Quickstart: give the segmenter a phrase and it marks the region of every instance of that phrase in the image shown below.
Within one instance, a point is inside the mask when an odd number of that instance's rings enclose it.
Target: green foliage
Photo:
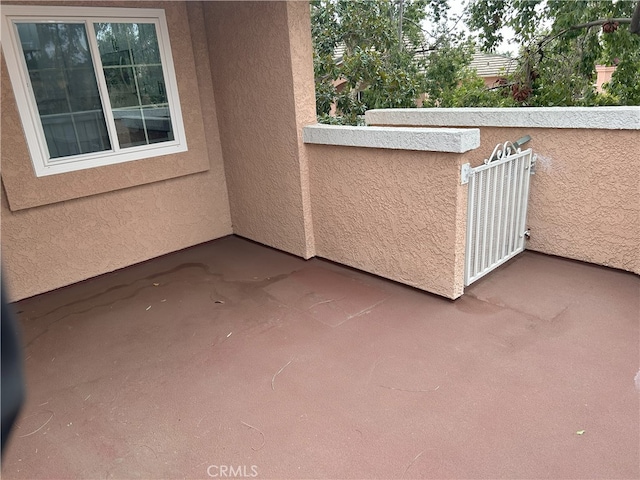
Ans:
[[[312,0],[311,5],[312,29],[314,48],[314,70],[316,81],[316,97],[317,113],[322,120],[336,122],[328,119],[332,105],[336,105],[340,122],[356,124],[359,116],[363,115],[365,110],[372,108],[415,107],[415,100],[423,90],[424,80],[420,62],[415,61],[416,50],[424,44],[420,25],[426,14],[427,0],[406,0],[400,1],[378,0]]]
[[[470,6],[468,21],[469,27],[478,32],[484,48],[490,51],[502,40],[500,28],[507,26],[514,29],[516,39],[522,46],[518,71],[509,78],[509,83],[516,85],[515,91],[524,92],[519,97],[519,104],[532,106],[611,105],[640,105],[640,36],[629,33],[629,23],[636,1],[586,0],[567,1],[563,0],[478,0]],[[595,64],[618,65],[610,84],[605,86],[605,93],[597,93],[593,87],[596,77]],[[615,22],[611,19],[623,19]]]
[[[460,36],[452,38],[441,37],[438,45],[427,56],[425,68],[425,91],[426,97],[423,103],[425,107],[444,106],[451,97],[463,80],[468,80],[469,73],[466,69],[472,59],[474,48],[472,43]]]
[[[636,2],[627,0],[476,0],[470,4],[466,19],[469,27],[477,33],[483,50],[492,51],[502,40],[502,27],[511,27],[520,46],[517,70],[504,78],[499,86],[487,89],[482,79],[468,66],[477,47],[472,39],[451,26],[448,0],[311,0],[317,111],[319,122],[357,124],[367,109],[415,107],[417,101],[426,107],[455,107],[640,105],[640,36],[630,33],[629,24]],[[595,92],[595,64],[616,65],[617,69],[603,93]],[[426,32],[421,28],[425,20],[431,21],[432,30]]]
[[[424,91],[426,95],[422,104],[423,107],[488,107],[511,106],[515,105],[511,98],[505,97],[501,91],[487,88],[483,79],[474,71],[469,68],[475,47],[471,39],[465,39],[462,35],[456,36],[451,35],[441,37],[438,47],[428,54],[425,69],[426,78]]]
[[[517,102],[511,97],[508,90],[504,91],[500,89],[487,88],[483,79],[477,76],[474,71],[463,77],[458,87],[443,97],[439,107],[509,107],[518,106]]]
[[[471,58],[473,46],[464,35],[453,33],[447,29],[449,9],[447,0],[311,0],[312,31],[314,44],[314,70],[316,82],[316,103],[319,120],[324,122],[356,124],[367,109],[416,107],[417,100],[427,93],[427,105],[438,105],[447,99],[454,99],[453,92],[463,79],[467,80],[473,77],[473,73],[466,70]],[[436,26],[427,45],[421,23],[428,17]],[[330,115],[332,105],[336,108],[337,118]]]

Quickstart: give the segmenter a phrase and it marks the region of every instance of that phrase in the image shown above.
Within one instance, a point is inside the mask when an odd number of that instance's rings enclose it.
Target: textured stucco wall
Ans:
[[[531,183],[528,224],[532,234],[527,249],[640,273],[640,181],[640,161],[633,146],[638,144],[640,132],[632,130],[572,130],[516,128],[481,128],[481,146],[478,152],[484,158],[489,155],[496,144],[507,139],[515,140],[527,134],[533,138],[528,144],[537,155],[536,173]]]
[[[205,33],[200,6],[177,2],[154,3],[153,8],[164,8],[166,12],[185,124],[191,125],[186,132],[190,152],[161,160],[155,164],[152,159],[90,170],[87,178],[75,176],[76,172],[37,179],[26,176],[28,183],[59,178],[57,188],[67,189],[73,199],[12,212],[9,207],[6,189],[2,191],[2,255],[3,271],[11,299],[15,300],[53,289],[179,249],[226,235],[232,232],[213,92],[204,38]],[[30,162],[11,88],[4,71],[2,79],[2,176],[11,176],[15,168],[24,169]],[[172,161],[178,164],[205,164],[204,172],[157,181],[158,172],[173,168]],[[84,2],[89,5],[141,6],[136,2]],[[49,183],[36,183],[34,187],[53,188]],[[103,191],[106,186],[113,191],[91,195]],[[123,176],[129,184],[123,189]],[[34,185],[27,183],[23,187],[33,189]]]
[[[640,273],[640,243],[637,238],[640,227],[640,164],[636,146],[640,138],[640,107],[559,108],[545,109],[490,109],[380,110],[367,112],[367,120],[373,124],[453,127],[472,126],[480,128],[481,146],[470,162],[474,167],[490,154],[496,144],[509,140],[513,141],[527,134],[533,138],[525,147],[531,147],[538,157],[537,172],[531,183],[528,223],[532,234],[526,248],[546,253]],[[512,123],[519,126],[509,128]]]
[[[295,118],[295,126],[300,176],[301,203],[303,219],[305,243],[305,248],[301,256],[308,259],[315,255],[315,238],[313,229],[309,161],[308,152],[304,144],[303,133],[303,127],[316,122],[315,83],[313,68],[313,49],[311,37],[311,28],[310,9],[307,1],[289,1],[287,5],[287,20],[289,35],[289,42]]]
[[[303,126],[315,122],[315,105],[309,11],[308,2],[204,2],[205,18],[229,192],[234,233],[306,258],[313,256],[314,252],[310,205],[307,154],[301,139]]]
[[[409,151],[322,145],[308,145],[311,159],[312,203],[317,255],[338,262],[450,298],[456,298],[463,293],[464,245],[466,201],[466,188],[460,185],[460,166],[469,160],[471,152],[464,154]]]
[[[25,146],[22,125],[17,112],[13,92],[4,60],[2,64],[2,148],[5,153],[3,157],[3,182],[8,198],[10,208],[14,211],[111,191],[204,171],[210,168],[207,139],[203,124],[202,102],[198,93],[199,88],[185,4],[177,2],[159,2],[152,7],[165,9],[170,37],[188,148],[187,152],[150,158],[120,164],[37,178],[34,173],[28,150]],[[100,3],[96,2],[77,2],[72,5],[135,7],[141,6],[139,2]],[[26,5],[37,4],[37,2],[12,2]],[[50,6],[54,2],[44,2]]]

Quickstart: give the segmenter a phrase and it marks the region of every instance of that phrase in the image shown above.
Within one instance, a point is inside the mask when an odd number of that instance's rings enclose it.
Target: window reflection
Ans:
[[[17,23],[17,29],[33,92],[41,119],[50,157],[55,158],[107,150],[111,148],[89,48],[84,24],[70,23]]]
[[[173,140],[174,138],[168,105],[168,101],[155,26],[151,23],[96,23],[94,26],[106,81],[121,148],[130,147]]]

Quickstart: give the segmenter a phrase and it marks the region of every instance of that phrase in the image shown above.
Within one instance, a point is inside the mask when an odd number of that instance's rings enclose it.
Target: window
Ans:
[[[186,151],[186,143],[164,10],[111,8],[19,6],[3,5],[2,43],[16,99],[36,175],[43,176]]]

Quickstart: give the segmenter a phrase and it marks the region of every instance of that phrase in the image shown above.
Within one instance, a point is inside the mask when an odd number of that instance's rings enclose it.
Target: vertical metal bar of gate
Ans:
[[[465,269],[465,286],[469,285],[524,250],[529,189],[533,158],[531,148],[484,164],[468,171],[469,188],[468,193],[468,209]]]

